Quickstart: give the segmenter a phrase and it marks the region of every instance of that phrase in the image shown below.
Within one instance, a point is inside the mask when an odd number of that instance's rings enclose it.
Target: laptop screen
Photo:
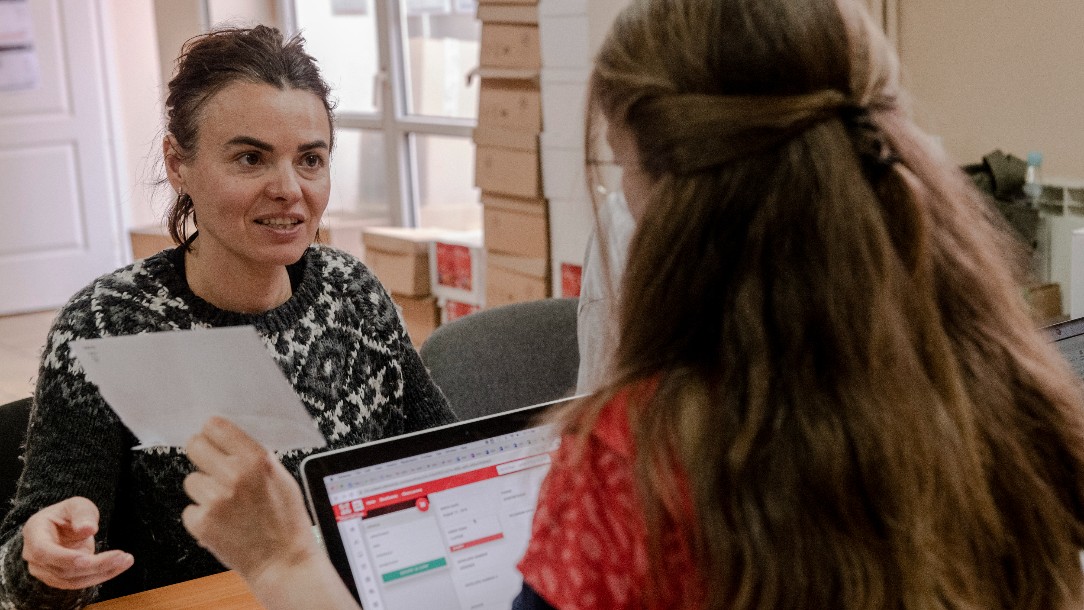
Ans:
[[[551,454],[560,444],[554,426],[535,422],[544,407],[528,408],[311,457],[302,466],[306,489],[332,562],[366,610],[409,610],[419,608],[508,609],[523,585],[516,566],[528,543],[539,487],[549,468]]]
[[[1056,347],[1081,379],[1084,379],[1084,317],[1051,325],[1045,329]]]

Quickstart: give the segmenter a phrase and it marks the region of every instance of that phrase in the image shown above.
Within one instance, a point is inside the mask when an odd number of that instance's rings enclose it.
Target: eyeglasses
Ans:
[[[591,174],[592,188],[595,195],[602,197],[608,197],[611,193],[620,191],[620,183],[622,168],[612,159],[588,159],[586,163],[588,170]]]

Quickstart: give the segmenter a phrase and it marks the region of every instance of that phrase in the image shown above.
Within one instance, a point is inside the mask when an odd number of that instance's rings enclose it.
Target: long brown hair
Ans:
[[[1084,409],[1079,382],[1034,327],[1021,295],[1022,255],[984,201],[935,143],[911,122],[901,98],[896,55],[860,5],[851,0],[634,0],[618,19],[597,57],[590,84],[590,116],[629,129],[655,185],[632,242],[621,288],[620,336],[607,387],[566,415],[569,429],[585,434],[609,396],[644,379],[657,380],[658,391],[637,401],[629,416],[637,450],[636,466],[649,532],[675,527],[691,544],[706,597],[692,605],[714,609],[842,608],[1063,608],[1082,603],[1081,547],[1084,543]],[[694,522],[674,517],[673,500],[686,486],[692,497]],[[662,543],[653,536],[648,554],[659,568]]]

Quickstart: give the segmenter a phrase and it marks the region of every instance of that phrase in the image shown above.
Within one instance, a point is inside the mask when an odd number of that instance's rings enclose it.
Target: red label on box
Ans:
[[[451,322],[458,319],[479,311],[480,307],[476,305],[467,304],[462,302],[449,300],[444,303],[444,310],[446,318],[446,322]]]
[[[465,246],[441,243],[437,242],[436,247],[437,283],[442,286],[470,291],[472,287],[472,263],[470,247]]]
[[[580,297],[582,274],[582,266],[565,263],[561,263],[561,272],[562,298]]]

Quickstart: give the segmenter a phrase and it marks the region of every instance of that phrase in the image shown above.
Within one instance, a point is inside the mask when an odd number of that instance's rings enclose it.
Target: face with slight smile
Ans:
[[[172,186],[191,197],[199,234],[194,246],[201,258],[214,259],[218,265],[241,265],[255,271],[292,264],[301,258],[306,248],[313,242],[330,194],[330,125],[322,101],[312,93],[297,89],[280,89],[266,84],[239,81],[225,87],[206,102],[198,122],[197,148],[181,156],[171,135],[164,142],[167,173]]]

